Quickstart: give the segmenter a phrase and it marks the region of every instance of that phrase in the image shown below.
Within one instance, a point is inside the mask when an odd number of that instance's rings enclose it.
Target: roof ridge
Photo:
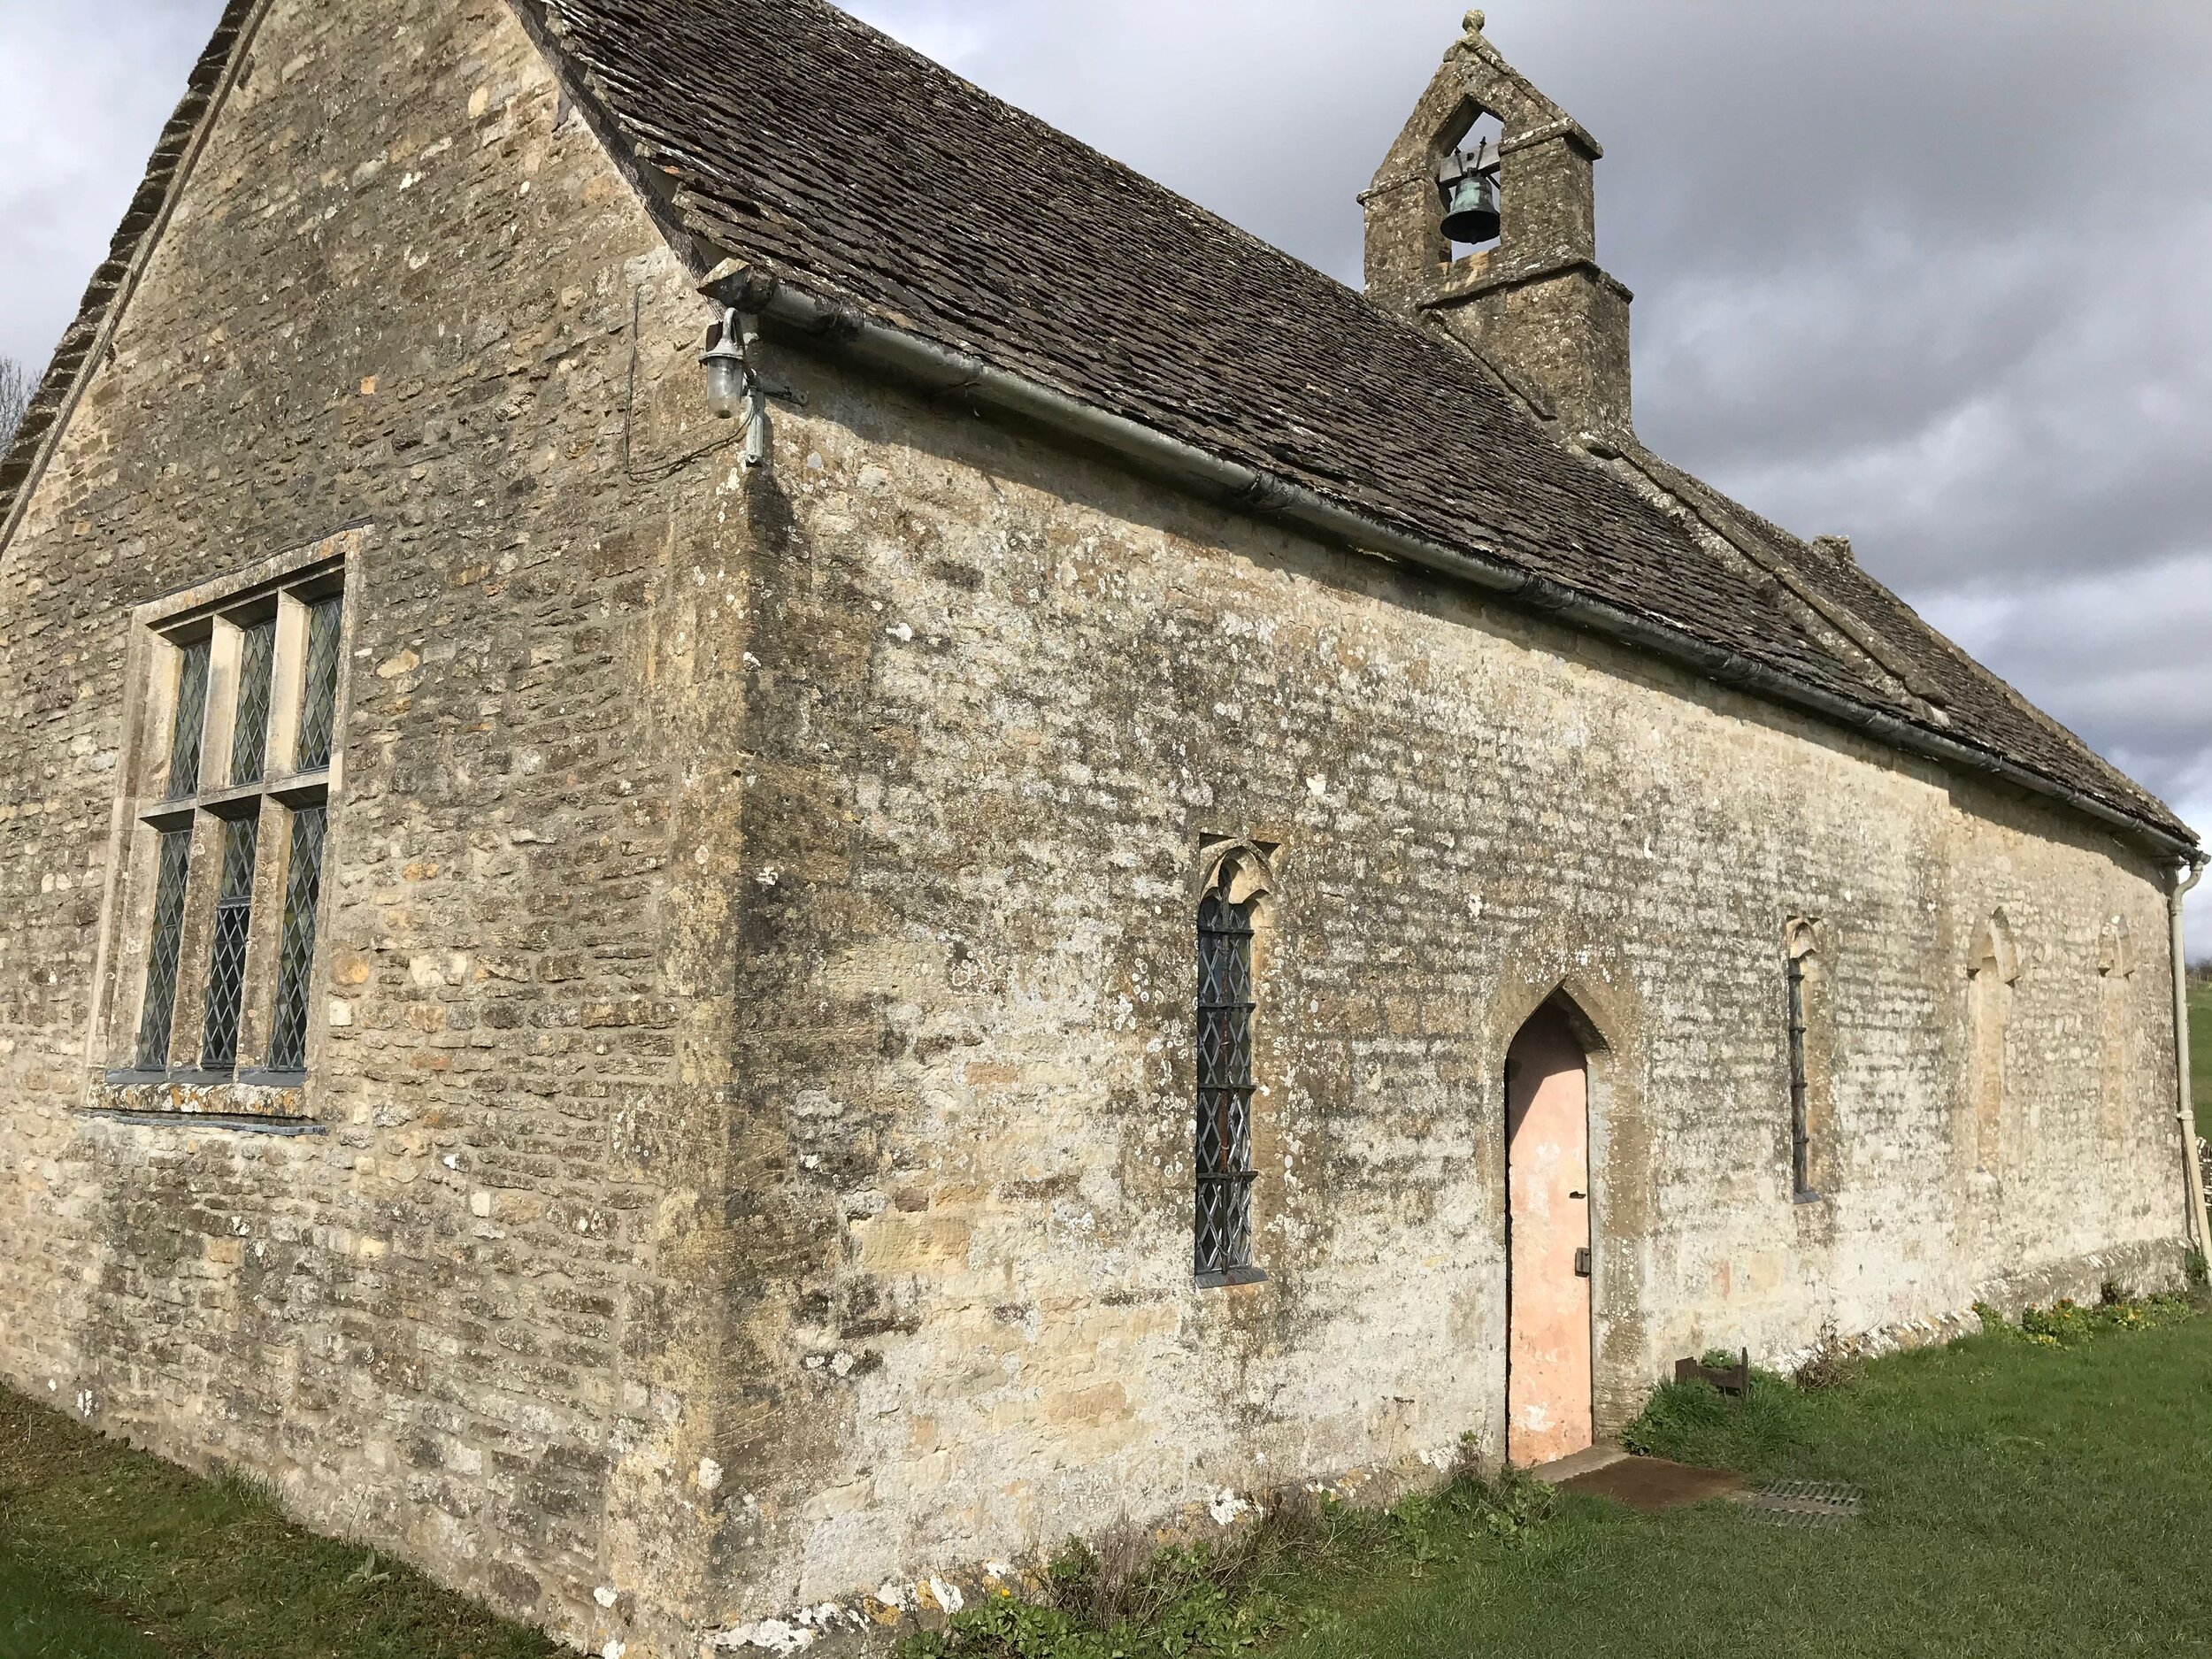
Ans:
[[[1297,267],[1386,317],[1395,315],[1373,303],[1362,289],[1209,207],[1010,99],[1003,97],[869,21],[826,0],[783,0],[784,4],[804,5],[820,13],[832,26],[867,37],[872,45],[891,50],[933,75],[951,81],[972,94],[979,105],[995,113],[1010,114],[1040,133],[1087,154],[1133,187],[1205,220],[1240,241],[1256,253]],[[567,0],[513,0],[517,4],[532,4],[549,15],[566,7]]]

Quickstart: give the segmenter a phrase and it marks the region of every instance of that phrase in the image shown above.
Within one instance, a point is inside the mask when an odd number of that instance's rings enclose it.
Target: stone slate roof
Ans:
[[[1856,565],[1754,521],[1803,584],[1874,632],[1922,692],[1945,703],[1951,725],[1932,724],[1923,704],[1799,619],[1771,582],[1729,566],[1624,483],[1555,440],[1471,357],[818,0],[512,0],[675,238],[694,257],[733,255],[814,293],[1233,461],[1285,479],[1425,541],[1483,553],[1764,665],[1801,684],[2001,757],[2170,835],[2195,839],[2165,807],[1939,636]],[[233,0],[0,473],[0,526],[80,380],[252,18],[267,0]]]

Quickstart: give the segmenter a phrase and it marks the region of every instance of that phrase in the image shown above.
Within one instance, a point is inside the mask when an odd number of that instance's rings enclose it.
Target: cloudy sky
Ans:
[[[1800,532],[1850,534],[1865,565],[2200,827],[2212,828],[2212,6],[2200,0],[1494,0],[1488,34],[1513,61],[1601,138],[1601,256],[1636,292],[1637,426],[1654,446]],[[976,81],[1348,281],[1358,281],[1361,188],[1458,27],[1461,5],[1422,0],[853,0],[852,9]],[[0,352],[40,364],[67,319],[219,6],[215,0],[0,0]],[[2212,901],[2195,908],[2193,948],[2212,953]]]

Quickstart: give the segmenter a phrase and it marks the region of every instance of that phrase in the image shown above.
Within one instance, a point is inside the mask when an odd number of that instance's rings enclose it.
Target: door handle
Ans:
[[[1586,1279],[1592,1276],[1592,1259],[1590,1248],[1586,1247],[1578,1249],[1575,1254],[1574,1271],[1577,1277]]]

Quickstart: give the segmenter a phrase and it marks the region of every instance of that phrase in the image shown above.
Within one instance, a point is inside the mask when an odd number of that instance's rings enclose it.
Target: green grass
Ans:
[[[2200,983],[2191,986],[2190,1013],[2193,1096],[2200,1133],[2212,1133],[2212,984]]]
[[[1740,1403],[1701,1385],[1661,1388],[1630,1434],[1647,1451],[1771,1477],[1842,1480],[1863,1490],[1863,1517],[1844,1529],[1808,1531],[1764,1526],[1727,1501],[1651,1517],[1592,1497],[1533,1498],[1525,1481],[1489,1487],[1468,1477],[1380,1516],[1295,1502],[1240,1540],[1141,1558],[1124,1543],[1112,1571],[1080,1550],[1040,1589],[1041,1606],[999,1601],[958,1616],[950,1632],[908,1641],[905,1659],[1175,1659],[1250,1654],[1275,1659],[1709,1659],[1718,1655],[2101,1659],[2212,1650],[2212,1602],[2202,1565],[2212,1555],[2212,1317],[2180,1301],[2039,1314],[1956,1344],[1872,1363],[1849,1385],[1809,1392],[1763,1374]]]
[[[1477,1548],[1422,1581],[1386,1574],[1340,1597],[1271,1650],[1284,1659],[1407,1659],[1501,1652],[1528,1659],[1689,1658],[1721,1654],[1980,1656],[2147,1655],[2212,1650],[2212,1603],[2202,1565],[2212,1555],[2212,1319],[2192,1316],[2161,1326],[2088,1333],[2086,1319],[2060,1323],[2040,1341],[2015,1332],[1877,1362],[1855,1386],[1807,1395],[1770,1379],[1740,1407],[1708,1390],[1663,1390],[1639,1428],[1651,1449],[1710,1460],[1757,1476],[1842,1479],[1863,1489],[1866,1517],[1847,1529],[1812,1532],[1760,1527],[1727,1502],[1651,1518],[1578,1498],[1520,1549]]]
[[[0,1659],[541,1659],[557,1651],[540,1634],[504,1623],[405,1568],[292,1525],[264,1494],[242,1479],[207,1481],[100,1437],[46,1408],[0,1389]]]
[[[1852,1386],[1808,1394],[1765,1375],[1740,1403],[1699,1385],[1660,1389],[1631,1434],[1642,1449],[1770,1477],[1846,1480],[1865,1493],[1864,1518],[1843,1530],[1809,1532],[1763,1527],[1724,1502],[1655,1517],[1516,1482],[1490,1487],[1467,1478],[1379,1515],[1304,1500],[1230,1545],[1152,1555],[1140,1538],[1064,1557],[1048,1609],[994,1604],[963,1614],[953,1634],[907,1643],[909,1653],[1002,1659],[1150,1659],[1154,1655],[1255,1654],[1279,1659],[1453,1659],[1498,1652],[1525,1659],[1702,1659],[1719,1653],[2000,1659],[2212,1651],[2212,1606],[2201,1564],[2212,1556],[2212,1317],[2172,1303],[2043,1315],[1944,1348],[1876,1361]],[[293,1526],[249,1483],[204,1480],[104,1440],[39,1405],[0,1391],[0,1659],[542,1659],[556,1649],[400,1567]]]

